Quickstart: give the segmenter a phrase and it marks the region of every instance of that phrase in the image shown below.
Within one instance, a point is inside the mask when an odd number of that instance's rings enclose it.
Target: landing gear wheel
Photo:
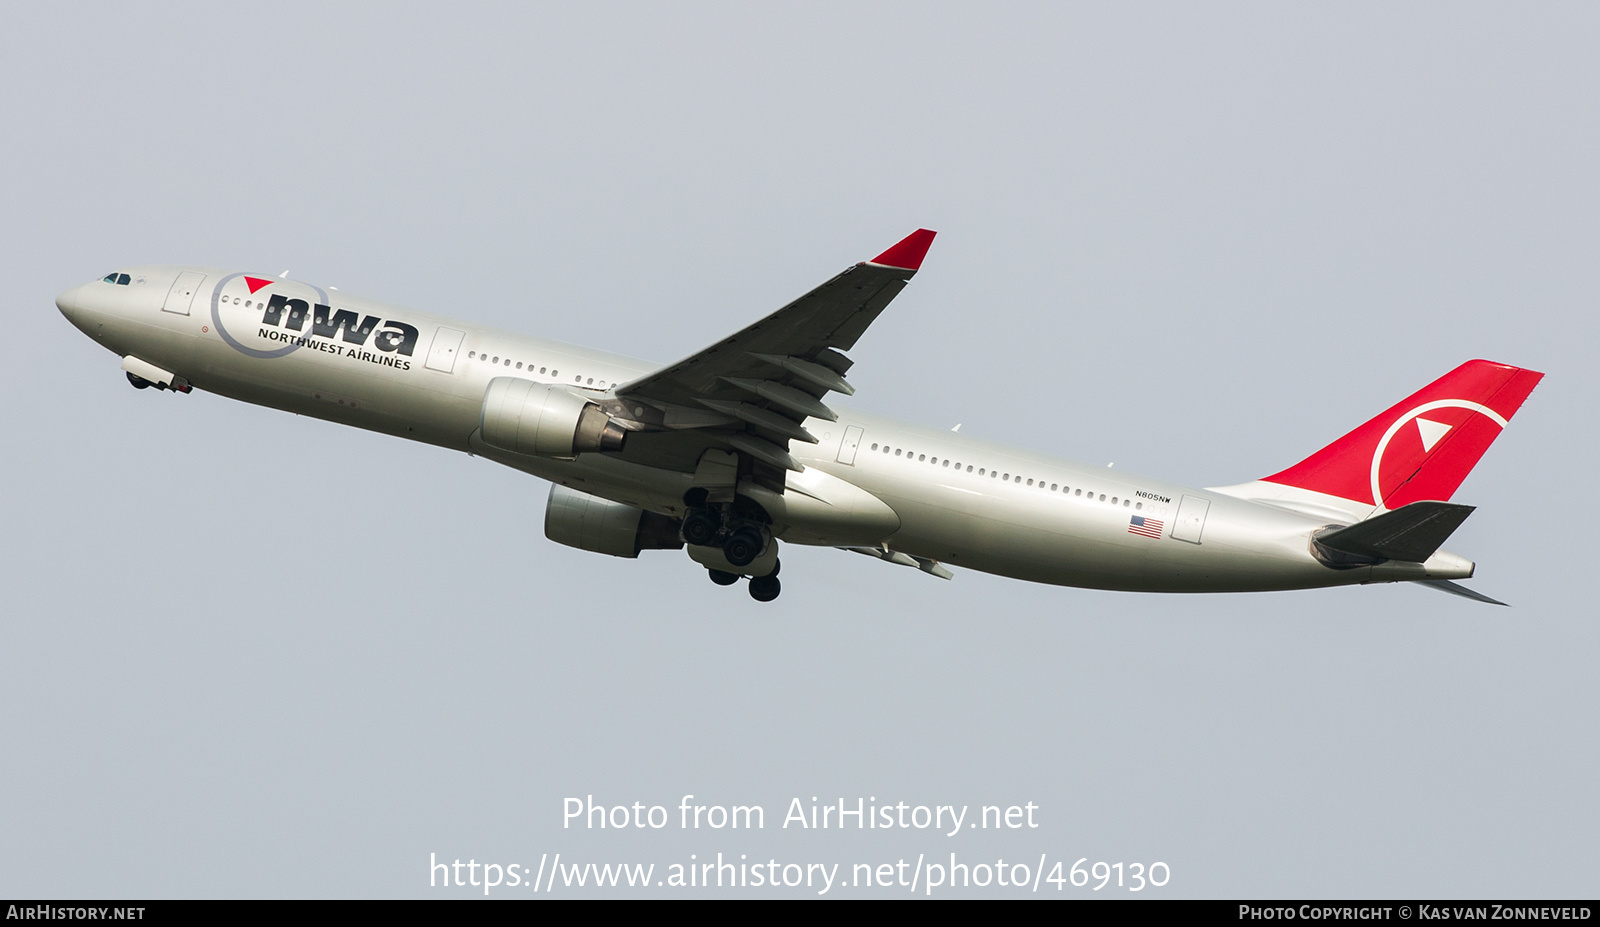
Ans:
[[[781,584],[776,575],[772,574],[767,576],[752,578],[749,583],[749,593],[757,602],[770,602],[777,598],[781,590]]]
[[[746,527],[734,532],[725,543],[723,551],[726,558],[731,565],[741,567],[748,565],[761,555],[765,547],[765,540],[759,530],[753,527]]]
[[[734,584],[739,580],[740,576],[737,574],[713,569],[709,569],[708,574],[712,582],[720,586],[726,586]]]
[[[131,372],[127,372],[126,375],[128,380],[133,387],[139,389],[147,389],[152,385],[151,382],[140,377]]]
[[[704,508],[697,508],[689,513],[685,518],[682,525],[682,534],[686,543],[698,546],[710,545],[721,526],[721,520],[715,510]]]

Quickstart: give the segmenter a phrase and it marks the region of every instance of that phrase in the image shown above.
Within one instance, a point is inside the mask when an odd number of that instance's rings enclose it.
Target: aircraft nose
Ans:
[[[84,306],[83,291],[87,285],[78,285],[63,292],[55,299],[58,310],[70,321],[81,328],[85,321],[86,311]]]

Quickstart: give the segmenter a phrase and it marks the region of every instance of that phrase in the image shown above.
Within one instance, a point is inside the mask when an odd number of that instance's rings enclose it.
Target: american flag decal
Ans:
[[[1156,539],[1161,539],[1164,521],[1140,516],[1132,516],[1128,529],[1129,533]]]

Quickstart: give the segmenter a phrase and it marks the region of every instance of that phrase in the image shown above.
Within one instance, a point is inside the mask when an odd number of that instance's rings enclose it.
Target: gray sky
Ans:
[[[457,5],[401,14],[394,5],[25,5],[0,29],[0,262],[10,336],[0,494],[0,896],[469,896],[428,885],[428,860],[684,863],[724,856],[851,865],[957,854],[957,862],[1165,861],[1169,896],[1593,896],[1600,891],[1600,686],[1585,499],[1593,494],[1600,62],[1594,5],[806,5]],[[730,333],[921,225],[941,232],[921,274],[853,350],[857,407],[1198,486],[1242,481],[1289,465],[1469,357],[1489,357],[1549,374],[1455,499],[1481,507],[1449,545],[1480,564],[1473,586],[1516,606],[1500,610],[1408,585],[1202,598],[1040,587],[961,570],[953,582],[832,550],[784,549],[784,596],[769,607],[715,586],[680,552],[617,561],[543,539],[544,483],[482,460],[196,393],[186,397],[129,390],[114,359],[58,316],[54,295],[121,265],[167,262],[281,271],[377,299],[667,362]],[[1037,829],[799,832],[779,826],[791,798],[1039,807]],[[564,797],[675,807],[687,792],[702,803],[763,805],[761,832],[562,830]]]

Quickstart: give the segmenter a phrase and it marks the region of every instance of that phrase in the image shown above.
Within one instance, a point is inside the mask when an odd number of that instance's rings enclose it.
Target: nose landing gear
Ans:
[[[131,370],[125,370],[127,380],[134,388],[142,390],[153,387],[159,390],[170,390],[181,393],[189,393],[192,388],[188,381],[182,377],[163,373],[169,379],[153,380],[137,374]]]

